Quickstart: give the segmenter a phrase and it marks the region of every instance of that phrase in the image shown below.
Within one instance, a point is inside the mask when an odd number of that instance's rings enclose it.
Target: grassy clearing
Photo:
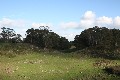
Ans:
[[[26,45],[20,44],[15,45],[11,44],[1,44],[0,47],[0,80],[120,80],[120,77],[113,74],[108,74],[103,70],[106,66],[110,66],[119,65],[120,63],[120,61],[118,60],[113,60],[98,58],[92,58],[88,55],[84,54],[83,55],[84,51],[68,53],[64,52],[53,51],[51,52],[45,52],[41,50],[40,51],[36,48],[33,46],[25,44]]]
[[[71,53],[67,54],[54,52],[50,53],[40,52],[42,53],[33,52],[29,54],[20,55],[16,55],[16,57],[10,58],[9,58],[5,56],[0,56],[0,80],[119,80],[120,78],[120,77],[112,74],[113,75],[109,75],[102,70],[106,65],[100,63],[101,65],[99,66],[94,66],[94,62],[97,65],[97,62],[95,61],[104,60],[100,58],[91,58],[80,56],[80,54],[73,54]],[[112,63],[108,65],[116,65],[120,64],[120,61],[118,60],[112,60]],[[118,64],[115,63],[117,62]],[[105,61],[107,61],[106,59]]]

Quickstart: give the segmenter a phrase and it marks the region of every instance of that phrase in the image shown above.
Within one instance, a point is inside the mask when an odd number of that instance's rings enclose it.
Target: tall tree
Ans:
[[[2,42],[10,42],[12,38],[14,38],[16,35],[14,30],[9,28],[2,27],[1,30],[2,28],[2,32],[0,33]]]

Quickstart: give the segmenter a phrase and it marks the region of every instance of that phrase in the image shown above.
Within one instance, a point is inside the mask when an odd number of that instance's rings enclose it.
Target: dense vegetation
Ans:
[[[57,50],[61,51],[62,50],[70,52],[77,50],[80,50],[85,49],[88,53],[88,50],[90,55],[91,53],[91,56],[96,55],[96,57],[102,57],[112,59],[116,59],[120,58],[120,30],[118,29],[109,29],[105,27],[100,27],[96,26],[92,28],[86,29],[83,31],[82,31],[80,35],[76,35],[74,39],[74,41],[69,42],[68,39],[57,34],[51,30],[50,31],[48,26],[40,26],[39,29],[36,29],[32,28],[27,30],[26,32],[26,36],[22,41],[22,36],[20,34],[16,34],[14,30],[15,29],[5,28],[6,27],[1,28],[2,30],[2,32],[0,34],[0,43],[20,43],[25,44],[27,43],[35,46],[40,49],[46,50]]]
[[[14,30],[9,28],[4,28],[6,27],[1,28],[2,30],[2,32],[0,34],[0,42],[3,43],[17,43],[21,42],[25,43],[29,43],[38,47],[42,49],[47,49],[64,50],[69,49],[72,44],[72,46],[74,45],[77,49],[94,48],[92,49],[111,50],[111,49],[114,50],[120,48],[120,30],[118,29],[109,29],[105,27],[100,27],[96,26],[92,28],[86,29],[83,31],[82,31],[80,35],[76,35],[74,39],[75,40],[70,43],[65,37],[62,37],[57,34],[51,30],[50,31],[48,26],[40,26],[39,29],[36,29],[32,28],[27,30],[26,32],[26,36],[22,41],[21,38],[22,36],[20,34],[16,34]]]
[[[27,30],[26,33],[26,38],[24,38],[23,42],[21,39],[22,36],[20,34],[16,34],[14,30],[9,28],[4,28],[6,27],[1,28],[2,30],[2,32],[0,34],[0,42],[5,43],[18,43],[22,42],[25,43],[29,43],[38,47],[42,49],[51,49],[62,50],[69,49],[70,47],[69,41],[64,37],[62,37],[57,34],[53,32],[52,33],[46,25],[46,27],[42,26],[41,25],[39,29],[34,29],[32,28]]]
[[[75,38],[74,42],[73,42],[76,47],[76,48],[82,50],[80,49],[85,49],[89,50],[91,55],[95,55],[99,57],[110,58],[108,59],[120,58],[120,30],[118,29],[109,29],[105,27],[101,27],[95,26],[95,27],[87,29],[86,29],[83,31],[82,31],[80,35],[76,35]]]
[[[75,46],[78,48],[82,49],[88,47],[93,47],[99,49],[107,49],[108,50],[113,49],[120,48],[120,30],[118,29],[109,29],[105,27],[101,27],[95,26],[95,27],[87,29],[83,31],[82,31],[80,35],[75,36],[75,40],[74,43],[75,41]]]
[[[120,76],[120,65],[119,67],[120,61],[119,62],[120,56],[120,30],[118,29],[109,29],[105,27],[100,27],[96,26],[92,28],[86,29],[82,31],[80,35],[76,35],[74,39],[74,41],[69,42],[66,38],[61,36],[51,30],[50,31],[48,26],[44,27],[45,26],[41,26],[37,29],[32,28],[27,30],[26,32],[26,36],[22,41],[22,37],[20,34],[16,34],[16,32],[12,29],[3,27],[1,32],[0,35],[0,80],[24,80],[22,79],[29,80],[80,80],[118,80],[120,79],[119,74]]]
[[[60,48],[60,50],[69,49],[70,45],[69,46],[69,42],[65,37],[61,37],[57,34],[53,32],[51,32],[51,29],[50,31],[46,25],[46,27],[42,26],[38,29],[32,29],[34,28],[29,29],[26,31],[27,35],[24,42],[27,43],[33,44],[43,49],[55,49],[59,50]]]

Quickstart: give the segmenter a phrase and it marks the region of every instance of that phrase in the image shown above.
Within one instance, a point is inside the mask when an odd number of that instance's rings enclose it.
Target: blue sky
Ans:
[[[97,25],[101,27],[101,26],[105,26],[109,28],[120,28],[120,9],[119,11],[120,4],[119,6],[120,0],[0,0],[0,27],[4,27],[2,26],[13,28],[17,31],[15,32],[22,34],[24,37],[25,31],[29,28],[37,28],[42,25],[46,26],[47,25],[56,33],[69,39],[69,41],[74,40],[75,35],[79,35],[81,32],[83,30]]]

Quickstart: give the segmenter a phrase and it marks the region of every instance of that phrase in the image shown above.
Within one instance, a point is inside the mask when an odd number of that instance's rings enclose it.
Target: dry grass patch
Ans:
[[[94,67],[105,67],[110,66],[116,63],[113,62],[115,61],[103,59],[101,60],[96,60],[93,64]]]
[[[120,76],[120,65],[116,65],[118,66],[114,66],[106,67],[104,70],[110,74],[115,74]]]

